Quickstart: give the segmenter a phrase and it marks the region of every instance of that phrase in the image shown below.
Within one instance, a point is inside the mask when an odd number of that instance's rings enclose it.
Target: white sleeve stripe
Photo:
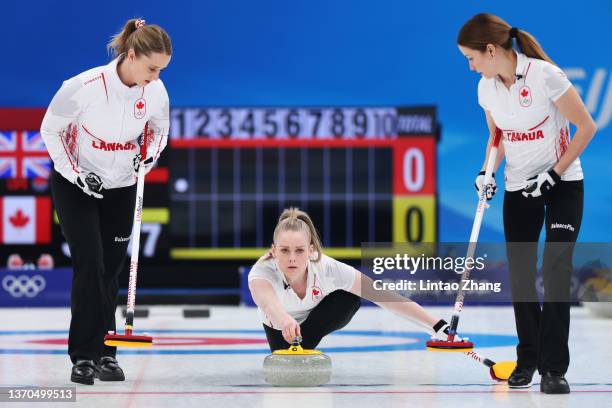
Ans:
[[[551,100],[555,103],[567,92],[572,85],[572,83],[568,81],[568,82],[562,92],[560,92],[558,96],[556,98],[552,99]]]

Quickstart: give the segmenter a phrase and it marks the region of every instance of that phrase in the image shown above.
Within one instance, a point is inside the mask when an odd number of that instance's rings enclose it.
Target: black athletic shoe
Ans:
[[[95,366],[93,360],[77,360],[76,364],[73,365],[71,375],[71,381],[77,383],[89,385],[94,385],[95,370]]]
[[[117,361],[114,357],[106,356],[107,357],[102,357],[96,366],[95,376],[102,381],[124,381],[125,379],[124,373]]]
[[[508,380],[508,384],[510,388],[527,388],[531,386],[532,382],[533,375],[535,371],[535,368],[522,368],[517,366],[512,373]]]
[[[568,383],[563,374],[559,374],[548,372],[542,375],[540,386],[540,391],[546,394],[570,394],[570,388]]]

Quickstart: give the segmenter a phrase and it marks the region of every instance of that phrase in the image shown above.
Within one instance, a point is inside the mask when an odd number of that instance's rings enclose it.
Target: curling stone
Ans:
[[[330,357],[317,350],[305,350],[300,346],[302,339],[298,336],[287,350],[277,350],[265,358],[263,366],[264,378],[266,382],[274,386],[291,387],[311,387],[325,384],[330,381],[332,365]]]

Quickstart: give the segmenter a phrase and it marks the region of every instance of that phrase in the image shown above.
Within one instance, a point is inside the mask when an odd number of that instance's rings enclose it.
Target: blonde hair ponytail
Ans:
[[[291,207],[283,211],[275,228],[273,237],[276,244],[280,232],[287,231],[300,231],[305,232],[310,239],[310,245],[313,245],[316,255],[315,262],[317,262],[321,259],[322,251],[321,242],[317,231],[311,219],[307,213],[298,209],[298,208]]]

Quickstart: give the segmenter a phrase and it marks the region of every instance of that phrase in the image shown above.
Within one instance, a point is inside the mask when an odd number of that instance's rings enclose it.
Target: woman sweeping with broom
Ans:
[[[103,345],[105,333],[115,330],[115,313],[117,304],[118,276],[122,268],[133,224],[136,175],[140,166],[149,171],[166,145],[169,126],[169,98],[158,74],[168,65],[172,52],[171,38],[160,26],[146,24],[142,19],[130,19],[109,44],[109,50],[118,57],[106,65],[91,69],[65,81],[49,105],[41,127],[41,134],[54,165],[50,182],[55,208],[73,260],[73,274],[71,298],[71,317],[68,350],[73,366],[70,381],[92,385],[96,377],[103,381],[124,381],[124,374],[115,357],[116,347]]]
[[[457,37],[458,48],[468,61],[470,69],[481,74],[478,90],[478,101],[484,111],[490,135],[486,150],[489,155],[496,128],[503,129],[503,144],[499,152],[498,165],[504,155],[506,162],[503,218],[514,310],[519,343],[517,347],[517,366],[507,383],[513,388],[530,388],[536,368],[541,375],[540,391],[547,394],[565,394],[571,391],[565,376],[570,360],[568,343],[570,322],[570,290],[573,248],[578,236],[582,220],[584,187],[582,170],[579,157],[595,133],[596,126],[577,92],[561,69],[553,63],[532,35],[525,31],[511,26],[499,17],[491,14],[477,14],[464,24]],[[542,264],[544,303],[540,305],[536,294],[537,244],[543,226],[547,235]],[[494,179],[485,187],[482,170],[476,178],[477,189],[486,191],[490,200],[497,188]],[[576,132],[570,141],[569,122],[576,126]]]

